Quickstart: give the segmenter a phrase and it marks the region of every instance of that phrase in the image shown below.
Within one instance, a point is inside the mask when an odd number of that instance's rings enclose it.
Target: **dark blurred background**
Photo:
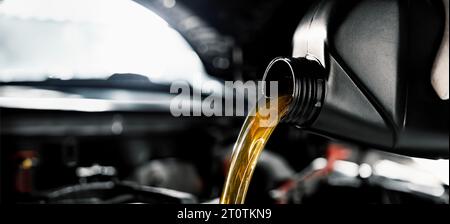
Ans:
[[[170,84],[178,80],[185,80],[198,92],[196,82],[213,81],[215,91],[223,91],[223,81],[240,80],[260,80],[267,65],[276,56],[292,56],[292,38],[299,22],[312,4],[312,0],[63,0],[0,0],[0,203],[217,203],[229,163],[232,148],[245,117],[173,117],[168,109],[175,94],[169,94]],[[426,182],[419,182],[419,188],[408,189],[408,183],[413,182],[418,160],[342,143],[300,131],[294,127],[282,124],[276,130],[262,155],[250,186],[248,203],[322,203],[326,202],[391,203],[415,202],[448,203],[448,160],[442,163],[447,167],[446,185],[437,177],[424,174]],[[401,170],[400,180],[388,176],[387,170]],[[330,170],[330,161],[342,161],[336,170]],[[185,99],[193,107],[199,103],[192,99]],[[393,162],[376,165],[385,160]]]

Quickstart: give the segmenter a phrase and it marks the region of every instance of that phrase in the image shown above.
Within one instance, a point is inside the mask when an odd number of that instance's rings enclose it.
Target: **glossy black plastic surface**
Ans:
[[[445,16],[444,7],[441,1],[409,0],[375,1],[367,0],[365,1],[322,1],[310,10],[299,26],[294,39],[294,57],[314,57],[320,62],[326,71],[326,97],[320,113],[314,123],[305,128],[330,137],[349,140],[388,151],[409,155],[434,158],[449,158],[448,115],[448,101],[441,100],[434,91],[430,82],[432,65],[444,32]]]

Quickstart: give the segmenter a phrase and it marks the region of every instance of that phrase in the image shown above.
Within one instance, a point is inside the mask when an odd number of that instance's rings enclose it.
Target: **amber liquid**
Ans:
[[[258,105],[247,117],[236,142],[234,146],[229,170],[220,200],[220,204],[242,204],[244,203],[250,181],[258,159],[270,136],[280,121],[286,114],[291,100],[291,96],[282,96],[277,98],[278,103],[271,103],[274,101],[266,98],[260,99]],[[270,110],[276,110],[277,114],[276,119],[270,119],[266,116],[262,116],[260,112],[263,105]],[[264,102],[268,103],[267,106]]]

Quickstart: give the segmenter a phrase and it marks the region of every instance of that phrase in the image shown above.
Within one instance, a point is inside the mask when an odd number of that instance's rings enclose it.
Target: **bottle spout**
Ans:
[[[290,106],[286,115],[282,121],[288,123],[292,123],[299,126],[306,126],[315,120],[321,109],[325,95],[325,70],[319,62],[306,58],[293,58],[279,57],[271,61],[266,70],[263,77],[264,87],[269,86],[265,83],[272,81],[278,81],[278,96],[290,96],[292,97]],[[263,93],[266,97],[270,97],[266,88],[263,88]]]

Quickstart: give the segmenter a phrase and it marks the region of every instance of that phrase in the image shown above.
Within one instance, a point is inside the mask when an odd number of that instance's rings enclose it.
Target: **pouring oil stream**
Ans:
[[[220,200],[220,204],[243,204],[247,193],[248,187],[258,159],[271,134],[288,110],[292,97],[290,96],[282,96],[275,99],[272,99],[264,97],[259,100],[257,105],[247,117],[234,146],[232,156],[231,163]],[[268,105],[268,110],[276,110],[277,117],[275,119],[271,119],[261,113],[262,107],[266,107]]]

